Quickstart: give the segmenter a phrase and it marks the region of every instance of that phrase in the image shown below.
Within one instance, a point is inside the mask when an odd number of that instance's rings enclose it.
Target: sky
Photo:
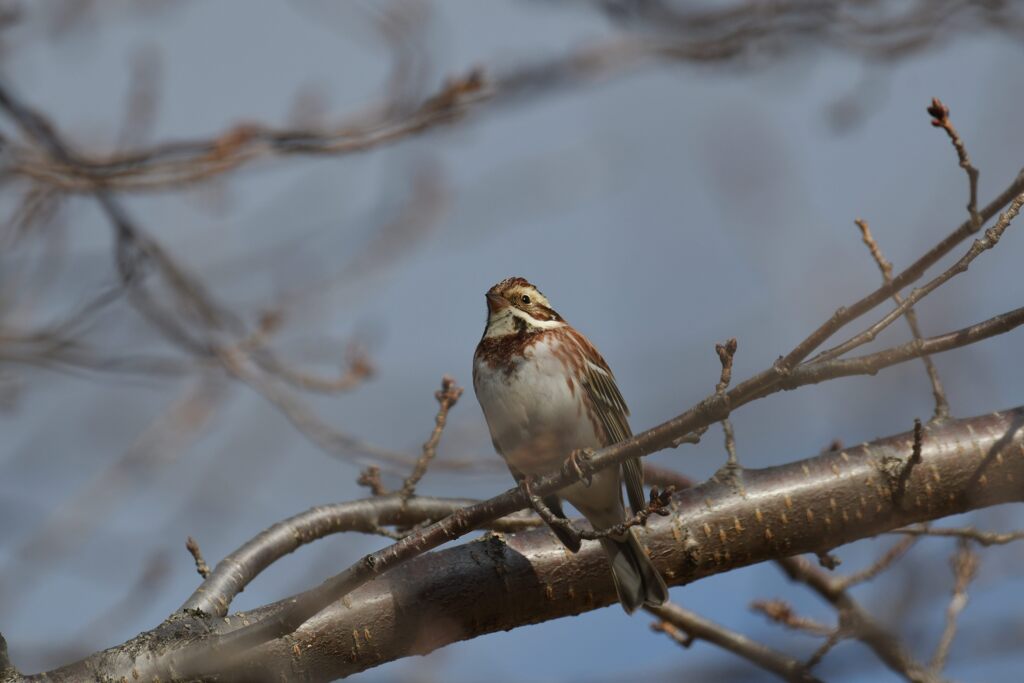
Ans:
[[[668,419],[707,395],[719,377],[714,343],[737,337],[736,380],[769,366],[840,306],[877,287],[879,276],[852,222],[864,217],[898,269],[964,220],[967,184],[945,135],[929,126],[925,107],[935,95],[945,100],[980,172],[982,202],[1004,189],[1023,164],[1019,117],[1024,95],[1021,47],[994,34],[974,34],[898,62],[869,62],[832,50],[810,48],[757,68],[663,63],[556,93],[485,108],[455,126],[359,155],[260,161],[213,184],[125,196],[131,214],[230,306],[251,313],[281,301],[291,302],[279,342],[282,352],[329,373],[352,336],[364,341],[379,374],[352,394],[308,398],[322,419],[373,444],[414,454],[432,426],[436,385],[445,373],[469,387],[472,354],[484,325],[486,288],[506,276],[523,275],[538,285],[561,314],[596,343],[616,374],[636,431]],[[193,436],[176,439],[147,428],[197,386],[195,378],[133,378],[0,365],[17,396],[0,414],[0,625],[16,664],[29,671],[64,661],[63,642],[86,651],[121,642],[173,612],[198,583],[183,541],[194,535],[212,563],[273,522],[320,503],[360,498],[359,464],[324,454],[262,398],[238,383],[217,386],[211,418]],[[156,61],[157,107],[150,140],[213,137],[241,120],[284,125],[300,97],[319,105],[332,122],[380,101],[392,58],[373,26],[379,5],[258,2],[98,4],[79,23],[60,31],[39,4],[26,7],[25,25],[6,35],[2,77],[85,150],[108,151],[118,138],[133,66],[141,54]],[[359,681],[609,681],[640,675],[656,680],[720,670],[739,681],[768,679],[705,643],[684,651],[616,607],[456,644],[427,657],[396,661],[353,678]],[[904,431],[931,412],[930,388],[918,363],[868,377],[845,379],[761,400],[733,414],[741,462],[755,468],[811,456],[837,437],[849,445]],[[617,29],[586,3],[447,1],[420,5],[415,51],[421,97],[452,75],[511,68],[611,37]],[[1020,642],[1024,629],[1005,597],[1019,594],[1021,550],[1011,547],[987,550],[947,671],[957,680],[1008,680],[1024,661],[992,637],[993,624],[1009,624],[999,636]],[[18,298],[8,323],[54,316],[114,282],[108,227],[90,199],[76,196],[61,208],[60,270],[27,303]],[[749,610],[751,600],[784,597],[809,616],[829,620],[830,612],[768,567],[752,567],[671,590],[673,600],[740,631],[806,657],[818,642],[783,632]],[[866,604],[899,622],[923,659],[937,640],[950,587],[949,543],[925,540],[895,572],[858,592]],[[997,248],[917,308],[925,335],[955,329],[1020,305],[1019,267],[1024,238],[1012,227]],[[1020,331],[936,358],[955,416],[968,416],[1021,405]],[[321,541],[277,563],[239,596],[233,607],[245,610],[314,585],[384,541],[346,534]],[[452,412],[439,458],[494,458],[482,414],[470,390]],[[471,474],[429,471],[418,490],[427,494],[487,497],[511,483],[499,468]],[[114,351],[162,348],[158,335],[117,306],[92,335]],[[712,429],[699,447],[652,456],[699,480],[724,462],[719,430]],[[819,672],[828,681],[898,680],[880,667],[858,667],[865,650],[847,643],[824,662]],[[442,197],[434,214],[382,241],[419,181]],[[74,530],[55,561],[32,565],[21,551],[55,519]],[[167,563],[158,591],[105,619],[155,558]],[[1020,508],[1001,508],[970,518],[974,524],[1007,529],[1024,526]],[[102,472],[155,442],[160,455],[109,483]],[[865,565],[884,541],[840,548],[844,569]],[[892,596],[944,596],[902,615]],[[11,269],[37,252],[0,253],[0,270]],[[909,333],[897,323],[875,345],[904,340]]]

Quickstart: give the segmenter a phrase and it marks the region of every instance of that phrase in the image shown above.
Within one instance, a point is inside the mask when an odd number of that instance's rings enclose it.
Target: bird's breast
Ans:
[[[510,464],[524,473],[539,474],[558,468],[573,449],[600,446],[584,400],[584,391],[565,361],[566,353],[556,353],[558,340],[541,340],[525,349],[522,354],[511,357],[504,363],[495,364],[478,353],[474,362],[474,387],[488,424],[495,447]]]

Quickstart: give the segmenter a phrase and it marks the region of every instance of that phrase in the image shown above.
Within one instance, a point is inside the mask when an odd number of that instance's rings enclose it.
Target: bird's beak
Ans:
[[[493,314],[510,305],[505,298],[497,294],[488,292],[486,296],[489,313]]]

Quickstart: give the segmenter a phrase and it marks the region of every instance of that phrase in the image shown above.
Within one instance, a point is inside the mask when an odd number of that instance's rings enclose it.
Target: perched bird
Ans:
[[[499,281],[486,294],[488,316],[484,333],[475,352],[473,372],[474,389],[487,421],[495,447],[519,482],[526,476],[544,475],[559,470],[568,456],[578,449],[604,447],[631,437],[627,408],[606,362],[585,336],[564,321],[535,286],[519,276]],[[607,529],[626,520],[622,497],[622,483],[624,478],[631,507],[636,511],[645,506],[641,460],[634,458],[617,467],[597,471],[588,485],[580,480],[543,500],[556,516],[564,518],[559,498],[569,500],[597,530]],[[608,559],[621,606],[630,614],[643,604],[658,605],[667,601],[667,587],[630,528],[623,534],[600,539]],[[551,529],[573,553],[580,548],[579,538],[554,525]]]

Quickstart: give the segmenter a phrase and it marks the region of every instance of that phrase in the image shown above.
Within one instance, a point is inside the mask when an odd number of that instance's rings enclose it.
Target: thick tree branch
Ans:
[[[546,528],[508,535],[489,534],[479,541],[416,557],[328,605],[290,634],[267,641],[238,659],[233,650],[219,650],[220,658],[192,657],[206,651],[201,636],[232,633],[248,624],[281,618],[306,593],[242,615],[217,620],[191,612],[177,614],[164,625],[120,647],[47,674],[50,681],[81,679],[84,673],[117,676],[210,678],[220,674],[231,680],[262,680],[303,675],[319,681],[344,676],[395,658],[427,652],[457,640],[578,613],[615,602],[615,591],[598,543],[585,543],[579,554],[568,554]],[[953,422],[931,428],[922,444],[921,465],[912,469],[902,497],[894,496],[899,474],[913,448],[912,432],[768,469],[744,471],[745,496],[726,483],[709,482],[674,495],[670,517],[652,519],[647,528],[639,531],[663,575],[672,586],[769,559],[808,552],[822,553],[842,544],[916,523],[987,506],[1021,500],[1024,475],[1024,408]],[[355,503],[371,506],[387,499],[400,506],[399,496]]]
[[[217,617],[226,616],[231,602],[255,577],[274,562],[304,545],[329,535],[345,532],[376,533],[379,527],[394,525],[409,526],[446,517],[463,508],[478,502],[470,499],[451,499],[417,496],[404,501],[400,494],[396,493],[357,501],[318,506],[275,524],[220,561],[202,584],[182,606],[181,611],[199,611]],[[502,518],[490,524],[496,530],[521,528],[526,524],[539,525],[539,519]]]
[[[323,609],[365,583],[416,556],[463,535],[493,520],[529,506],[529,501],[520,489],[514,488],[497,497],[459,510],[454,514],[400,540],[393,545],[369,555],[319,586],[298,596],[285,607],[268,618],[226,635],[219,635],[200,647],[203,657],[192,651],[174,655],[164,665],[173,670],[186,664],[204,671],[227,652],[237,652],[291,633]],[[721,419],[730,410],[773,392],[848,374],[873,374],[881,368],[922,355],[961,346],[1024,323],[1024,308],[961,331],[930,340],[919,341],[859,358],[807,364],[780,379],[776,373],[765,371],[728,392],[724,397],[714,394],[681,415],[618,444],[603,449],[590,458],[589,469],[596,470],[615,465],[627,458],[643,456],[669,446],[681,437]],[[549,475],[535,481],[534,492],[541,495],[557,490],[579,479],[579,468],[566,467],[558,475]]]

